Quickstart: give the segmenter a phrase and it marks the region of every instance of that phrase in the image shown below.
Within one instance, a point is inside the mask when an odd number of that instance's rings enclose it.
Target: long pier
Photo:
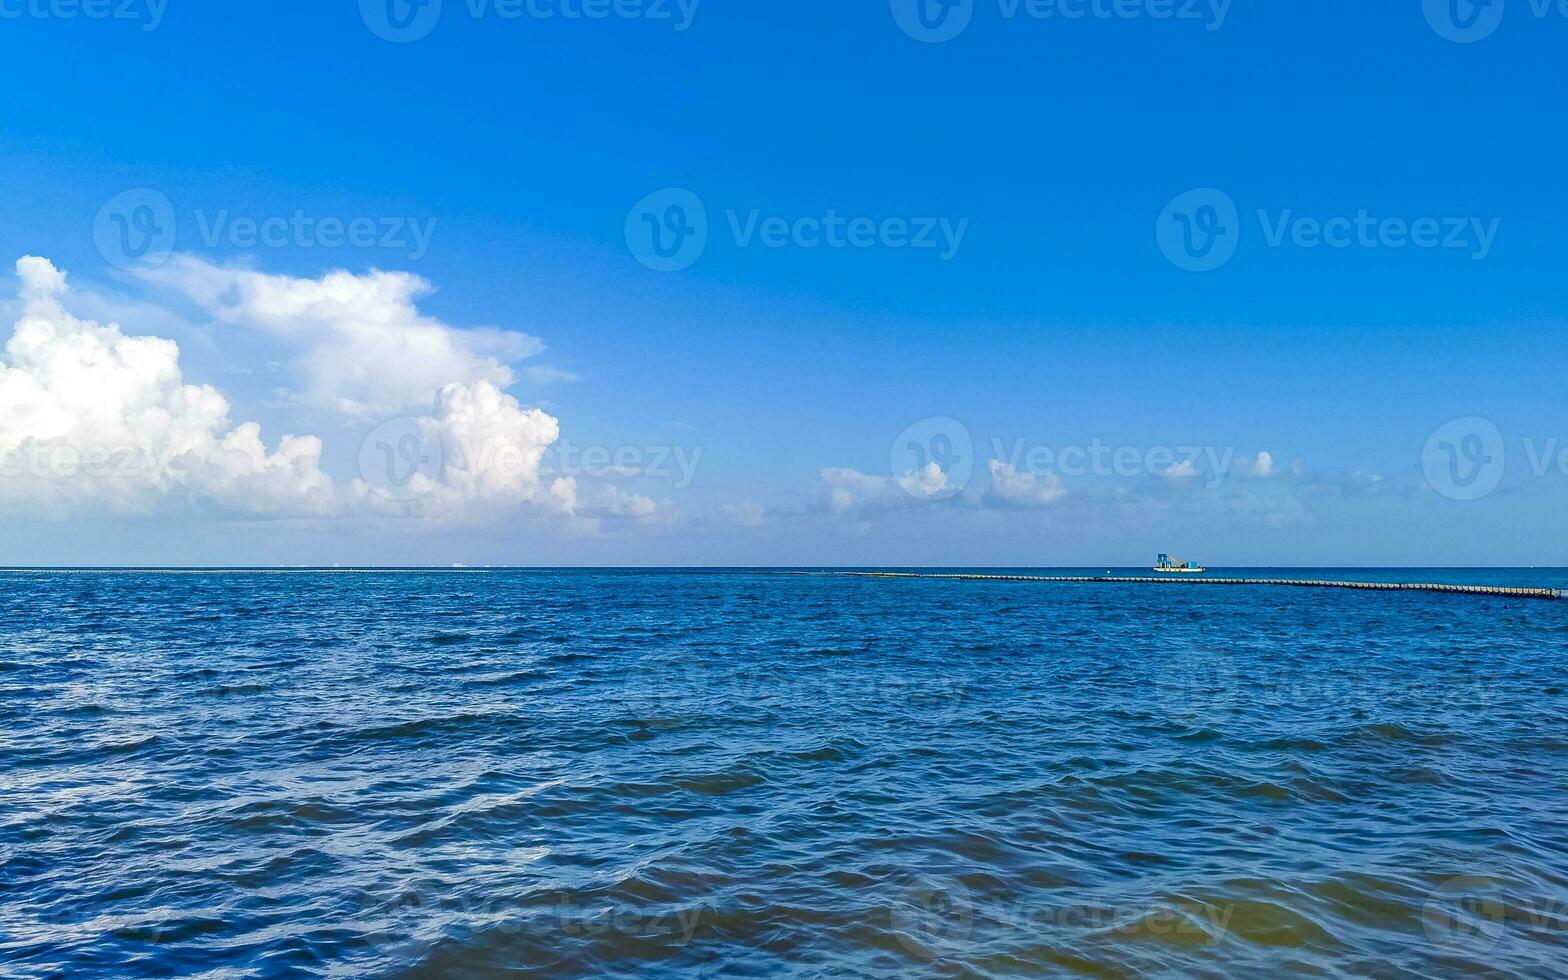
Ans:
[[[839,571],[826,573],[855,577],[1044,582],[1051,583],[1094,583],[1224,585],[1354,589],[1374,591],[1406,591],[1465,594],[1538,599],[1568,599],[1568,590],[1543,588],[1433,583],[1403,583],[1338,580],[1230,578],[1192,575],[1147,576],[1063,576],[1021,575],[989,573],[857,571]]]

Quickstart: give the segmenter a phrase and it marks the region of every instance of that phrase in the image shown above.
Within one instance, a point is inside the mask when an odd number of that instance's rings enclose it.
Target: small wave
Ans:
[[[266,693],[273,689],[272,685],[264,683],[237,683],[212,686],[201,690],[200,695],[206,697],[224,697],[229,696]]]
[[[1454,739],[1450,735],[1439,732],[1421,732],[1412,727],[1396,722],[1379,722],[1357,726],[1342,735],[1340,741],[1350,743],[1361,741],[1399,743],[1408,743],[1424,746],[1439,747],[1449,744]]]
[[[670,781],[670,785],[682,790],[703,795],[725,795],[760,785],[767,781],[761,775],[748,771],[722,771],[675,778]]]

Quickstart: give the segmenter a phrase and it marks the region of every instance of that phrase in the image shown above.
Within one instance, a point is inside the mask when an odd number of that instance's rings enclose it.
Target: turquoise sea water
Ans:
[[[377,573],[10,573],[0,586],[0,975],[440,976],[538,970],[556,975],[1276,975],[1568,974],[1568,694],[1563,675],[1568,603],[1435,594],[1286,589],[864,579],[747,571],[482,571]],[[1565,570],[1214,570],[1214,574],[1568,587]]]

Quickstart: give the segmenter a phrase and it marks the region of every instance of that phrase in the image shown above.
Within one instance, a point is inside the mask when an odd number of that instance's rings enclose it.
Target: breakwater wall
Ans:
[[[826,573],[856,577],[1010,581],[1057,583],[1116,583],[1201,586],[1260,586],[1351,589],[1375,591],[1408,591],[1464,594],[1537,599],[1568,599],[1568,590],[1544,588],[1434,583],[1408,583],[1337,580],[1214,577],[1195,575],[1107,576],[1055,576],[990,573],[860,571],[842,571]]]

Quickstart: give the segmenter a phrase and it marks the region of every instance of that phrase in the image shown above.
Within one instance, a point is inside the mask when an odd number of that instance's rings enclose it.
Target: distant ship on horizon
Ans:
[[[1157,556],[1156,563],[1152,570],[1158,573],[1203,573],[1208,570],[1195,562],[1185,562],[1173,555],[1162,553]]]

